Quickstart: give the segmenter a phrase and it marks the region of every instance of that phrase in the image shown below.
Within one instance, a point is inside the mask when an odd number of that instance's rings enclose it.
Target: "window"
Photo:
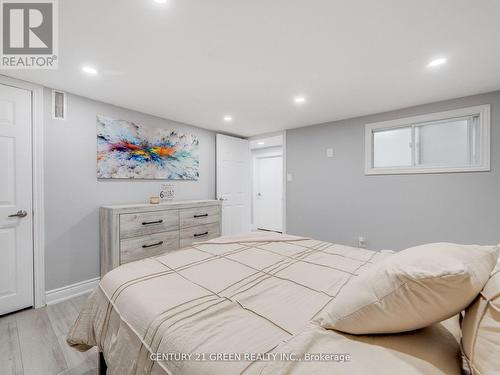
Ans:
[[[486,171],[490,170],[490,105],[480,106],[377,123],[367,124],[365,132],[366,174],[393,174]]]

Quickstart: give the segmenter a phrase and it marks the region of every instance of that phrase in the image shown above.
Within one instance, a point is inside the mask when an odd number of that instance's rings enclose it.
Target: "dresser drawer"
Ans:
[[[188,228],[184,228],[180,230],[180,246],[181,248],[189,246],[194,242],[199,242],[214,238],[220,236],[219,223],[214,223],[210,224],[202,225]]]
[[[161,254],[167,251],[178,249],[179,245],[179,240],[178,231],[173,232],[166,232],[120,240],[120,264],[131,262],[136,260]]]
[[[120,239],[133,237],[162,232],[166,232],[178,229],[179,219],[179,215],[178,210],[170,210],[166,211],[160,211],[144,212],[132,214],[124,214],[120,215]]]
[[[219,221],[219,213],[218,206],[208,206],[206,207],[201,207],[185,209],[181,209],[179,212],[180,226],[182,228],[186,228],[204,224],[215,223]]]

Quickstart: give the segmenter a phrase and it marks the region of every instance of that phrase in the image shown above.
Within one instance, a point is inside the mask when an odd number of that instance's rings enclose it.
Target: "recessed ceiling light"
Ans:
[[[229,122],[231,122],[233,120],[232,116],[231,116],[228,115],[224,117],[224,121]]]
[[[167,2],[167,0],[153,0],[157,3],[158,3],[162,4]]]
[[[93,75],[97,75],[98,71],[94,68],[89,66],[84,66],[83,68],[82,66],[82,71],[88,74]]]
[[[261,142],[263,141],[259,142],[256,144],[261,146],[266,144],[264,143],[266,142]]]
[[[305,103],[306,99],[304,96],[298,96],[294,98],[294,102],[297,104],[301,104]]]
[[[447,59],[442,57],[443,58],[438,58],[433,60],[428,63],[427,67],[436,67],[445,64],[447,61]]]

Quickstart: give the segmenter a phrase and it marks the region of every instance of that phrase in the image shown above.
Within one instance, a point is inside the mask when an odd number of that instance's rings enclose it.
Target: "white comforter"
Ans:
[[[87,302],[68,337],[68,343],[81,351],[96,345],[104,354],[108,367],[108,374],[261,374],[302,373],[355,374],[460,374],[459,348],[453,336],[440,325],[403,335],[377,336],[352,336],[322,329],[314,323],[314,318],[352,278],[389,254],[338,245],[306,238],[261,234],[254,234],[244,238],[221,238],[156,257],[127,264],[108,273]]]

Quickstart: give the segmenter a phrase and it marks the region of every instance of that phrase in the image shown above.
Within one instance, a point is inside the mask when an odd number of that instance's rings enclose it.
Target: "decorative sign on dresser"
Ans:
[[[104,206],[100,208],[100,255],[101,277],[114,268],[122,264],[189,246],[194,242],[206,240],[220,236],[221,230],[221,201],[215,200],[200,200],[196,201],[179,201],[166,203],[158,205],[142,204]]]

